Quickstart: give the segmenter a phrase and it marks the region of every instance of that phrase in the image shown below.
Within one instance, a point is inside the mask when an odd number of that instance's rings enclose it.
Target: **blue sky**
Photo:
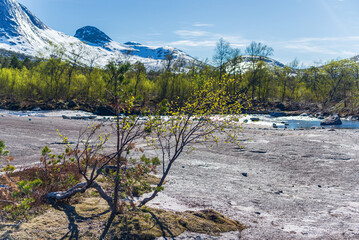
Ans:
[[[95,26],[102,30],[114,40],[123,43],[129,41],[135,41],[143,44],[159,46],[167,45],[176,47],[199,59],[212,59],[216,42],[222,37],[233,46],[242,50],[252,41],[261,42],[270,46],[274,49],[273,58],[287,64],[296,58],[302,63],[308,66],[335,59],[340,59],[359,55],[359,0],[183,0],[179,1],[171,0],[30,0],[19,0],[49,27],[73,36],[78,28],[88,25]]]

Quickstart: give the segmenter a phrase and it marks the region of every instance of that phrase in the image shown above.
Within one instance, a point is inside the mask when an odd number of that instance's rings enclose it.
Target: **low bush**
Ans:
[[[78,183],[82,176],[80,175],[76,164],[69,161],[58,162],[53,160],[53,158],[47,161],[45,156],[42,158],[43,166],[35,166],[23,169],[20,171],[12,171],[16,168],[8,164],[3,170],[6,173],[0,176],[0,206],[1,216],[10,220],[24,219],[43,208],[46,203],[46,194],[50,192],[62,191]],[[45,160],[47,164],[43,164]],[[51,157],[55,157],[53,154]]]

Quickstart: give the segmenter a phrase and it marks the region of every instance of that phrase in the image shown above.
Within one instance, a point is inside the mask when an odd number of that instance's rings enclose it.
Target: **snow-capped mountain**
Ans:
[[[142,45],[138,43],[129,42],[122,44],[114,41],[108,36],[97,28],[88,26],[78,29],[73,37],[52,29],[47,26],[29,11],[26,7],[14,0],[0,0],[0,49],[4,49],[10,51],[32,56],[51,57],[55,52],[58,54],[56,50],[60,49],[64,52],[62,57],[71,59],[73,55],[81,55],[79,61],[85,64],[89,64],[94,63],[99,66],[104,66],[110,61],[129,61],[130,63],[141,62],[149,69],[153,69],[157,70],[163,68],[166,55],[172,54],[174,60],[179,60],[186,62],[198,62],[193,58],[180,50],[170,47],[151,47]]]
[[[271,58],[267,57],[252,56],[248,55],[243,55],[236,59],[236,61],[230,61],[226,63],[225,64],[226,68],[228,72],[245,72],[253,67],[253,63],[260,61],[264,62],[270,69],[275,69],[273,68],[278,67],[282,68],[286,66],[282,63]]]
[[[112,39],[103,32],[97,28],[95,27],[90,26],[86,26],[77,30],[75,34],[75,37],[86,43],[91,45],[103,47],[104,46],[112,41]]]

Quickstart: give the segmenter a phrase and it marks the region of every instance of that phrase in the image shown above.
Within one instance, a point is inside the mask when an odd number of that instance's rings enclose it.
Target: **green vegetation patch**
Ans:
[[[66,204],[55,206],[40,214],[18,225],[9,222],[5,223],[0,223],[0,239],[6,238],[13,239],[68,239],[71,237],[82,239],[99,239],[110,215],[106,202],[102,199],[93,197],[89,194],[84,194],[77,202],[71,205]],[[144,207],[135,211],[130,211],[123,215],[117,215],[112,224],[106,239],[153,239],[157,237],[174,237],[179,235],[186,231],[201,233],[212,235],[217,235],[223,232],[234,231],[241,231],[246,227],[237,221],[232,220],[213,210],[177,212],[168,211]]]

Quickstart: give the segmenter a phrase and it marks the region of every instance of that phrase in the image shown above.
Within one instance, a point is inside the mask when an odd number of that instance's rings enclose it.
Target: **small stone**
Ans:
[[[321,188],[323,186],[319,185],[318,184],[318,188]]]
[[[36,107],[31,110],[33,111],[41,111],[43,110],[39,107]]]
[[[185,166],[182,166],[182,168],[185,168]]]
[[[255,214],[260,215],[262,213],[258,212],[255,212]]]
[[[241,176],[247,177],[248,175],[248,174],[244,172],[245,173],[240,173],[243,175]]]

